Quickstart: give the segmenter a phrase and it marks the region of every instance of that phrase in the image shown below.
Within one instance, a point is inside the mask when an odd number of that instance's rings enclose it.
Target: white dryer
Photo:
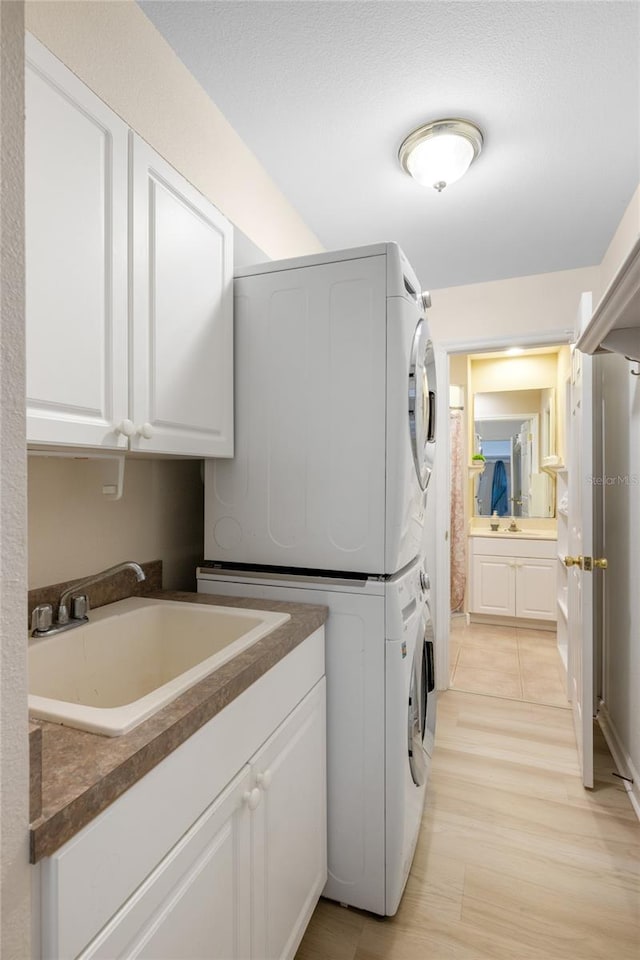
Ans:
[[[362,577],[340,578],[279,575],[271,571],[226,570],[211,564],[198,568],[198,592],[325,604],[330,608],[325,628],[327,685],[328,879],[323,896],[385,916],[396,913],[412,861],[421,820],[435,728],[434,640],[428,602],[428,581],[420,564],[415,562],[390,580]]]
[[[417,278],[399,247],[394,242],[264,264],[241,271],[235,279],[235,459],[207,461],[205,471],[205,559],[225,562],[387,575],[397,572],[421,553],[426,494],[433,459],[435,414],[435,377],[433,353],[425,313],[427,297],[420,294]]]

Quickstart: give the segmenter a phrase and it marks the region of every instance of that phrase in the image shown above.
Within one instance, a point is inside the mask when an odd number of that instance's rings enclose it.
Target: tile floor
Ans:
[[[468,692],[569,708],[566,692],[566,674],[558,651],[555,632],[480,624],[467,624],[465,616],[456,616],[451,619],[450,640],[450,686],[454,689]]]

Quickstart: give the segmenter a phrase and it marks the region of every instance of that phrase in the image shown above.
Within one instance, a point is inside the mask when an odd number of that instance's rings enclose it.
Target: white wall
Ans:
[[[26,502],[25,425],[24,331],[23,96],[23,4],[0,2],[0,344],[0,447],[2,454],[0,474],[0,887],[0,954],[4,960],[23,960],[30,956],[29,930],[28,801],[27,682],[25,628],[26,592],[26,547],[24,534]]]

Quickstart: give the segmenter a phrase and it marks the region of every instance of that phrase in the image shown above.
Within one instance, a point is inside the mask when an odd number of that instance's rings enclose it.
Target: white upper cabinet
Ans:
[[[132,409],[131,418],[137,429],[130,442],[135,450],[213,457],[233,455],[233,304],[231,235],[229,222],[212,205],[138,136],[131,134],[132,224],[133,359],[131,385]]]
[[[26,138],[27,378],[28,442],[34,445],[59,445],[199,457],[233,456],[233,339],[232,226],[216,208],[142,140],[37,40],[27,37]]]
[[[128,416],[127,349],[128,300],[127,283],[127,126],[36,40],[26,38],[26,252],[27,430],[29,442],[113,448],[127,447],[127,438],[113,429]]]

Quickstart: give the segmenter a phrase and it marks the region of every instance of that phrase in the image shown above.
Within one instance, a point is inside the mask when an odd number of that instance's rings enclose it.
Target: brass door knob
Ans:
[[[583,558],[580,556],[577,557],[565,556],[564,561],[565,566],[570,567],[575,565],[582,568],[582,564]]]

